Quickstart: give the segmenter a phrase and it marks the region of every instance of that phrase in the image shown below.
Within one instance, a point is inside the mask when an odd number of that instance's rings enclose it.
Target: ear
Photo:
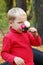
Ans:
[[[11,24],[14,22],[11,20],[7,21]]]

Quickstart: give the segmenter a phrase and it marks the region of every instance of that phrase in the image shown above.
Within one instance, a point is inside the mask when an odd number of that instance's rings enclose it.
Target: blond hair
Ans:
[[[14,19],[18,17],[23,15],[27,17],[26,13],[23,9],[16,7],[17,8],[13,8],[8,11],[8,19]]]

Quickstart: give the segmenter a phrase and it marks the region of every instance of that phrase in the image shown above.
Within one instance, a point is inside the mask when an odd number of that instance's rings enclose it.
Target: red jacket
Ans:
[[[33,59],[33,55],[31,45],[38,46],[41,44],[41,40],[40,36],[37,36],[36,38],[29,32],[25,32],[19,33],[15,30],[11,28],[9,33],[4,37],[3,41],[3,45],[1,54],[3,59],[8,62],[12,64],[10,65],[16,65],[13,61],[16,55],[17,56],[23,58],[25,62],[25,65],[34,65]]]

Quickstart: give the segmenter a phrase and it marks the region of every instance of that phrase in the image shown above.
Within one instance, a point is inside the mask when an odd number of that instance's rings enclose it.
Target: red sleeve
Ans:
[[[9,38],[5,37],[4,36],[3,43],[1,55],[4,60],[12,64],[15,56],[14,56],[10,54],[11,44],[11,40]]]
[[[40,35],[39,35],[36,37],[34,37],[30,32],[29,35],[31,45],[36,46],[37,46],[41,45],[42,41]]]

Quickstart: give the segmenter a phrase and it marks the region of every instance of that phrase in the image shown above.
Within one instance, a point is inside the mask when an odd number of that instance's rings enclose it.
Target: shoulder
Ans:
[[[5,39],[3,38],[7,39],[11,39],[12,38],[12,34],[13,33],[9,32],[2,38]]]

